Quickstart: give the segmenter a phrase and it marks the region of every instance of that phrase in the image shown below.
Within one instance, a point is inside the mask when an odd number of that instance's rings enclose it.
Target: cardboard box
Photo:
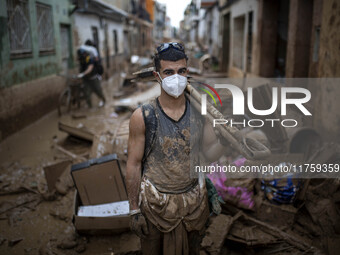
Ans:
[[[78,191],[82,205],[93,205],[128,200],[127,194],[119,164],[116,154],[112,154],[96,159],[92,159],[88,161],[78,164],[72,166],[71,171],[75,186]]]
[[[103,217],[93,217],[77,216],[78,208],[81,205],[80,198],[77,191],[75,195],[74,212],[73,223],[76,229],[79,233],[83,233],[95,235],[101,234],[105,234],[120,233],[129,230],[130,215]]]
[[[50,165],[46,166],[42,169],[44,169],[45,176],[47,183],[48,189],[51,193],[54,189],[55,191],[55,185],[58,179],[67,168],[69,172],[69,168],[72,162],[71,160],[66,160]]]
[[[77,215],[79,206],[86,205],[96,205],[128,200],[126,189],[118,160],[116,154],[112,154],[96,159],[92,159],[86,162],[74,165],[71,168],[71,172],[77,191],[75,196],[74,209],[74,215],[73,222],[78,232],[84,232],[92,234],[101,234],[122,232],[128,230],[129,230],[129,215],[121,215],[105,217],[81,216]]]
[[[121,201],[103,204],[97,205],[79,206],[77,215],[79,216],[90,217],[101,217],[120,216],[129,215],[129,202],[130,201],[126,200],[125,201]]]

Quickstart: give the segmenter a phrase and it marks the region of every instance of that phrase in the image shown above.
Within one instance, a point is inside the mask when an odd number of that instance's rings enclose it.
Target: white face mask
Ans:
[[[162,87],[167,94],[173,97],[178,98],[183,92],[186,87],[187,83],[187,77],[181,75],[175,74],[167,77],[163,79],[161,78],[159,73],[157,73],[162,82]]]

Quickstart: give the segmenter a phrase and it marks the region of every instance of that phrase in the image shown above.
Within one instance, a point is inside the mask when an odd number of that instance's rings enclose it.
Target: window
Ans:
[[[40,52],[53,51],[54,49],[54,36],[53,29],[52,14],[52,10],[51,6],[45,5],[40,3],[36,3],[37,19],[37,28],[38,34],[39,50]]]
[[[10,45],[10,54],[27,54],[32,53],[31,35],[30,26],[29,12],[28,5],[28,0],[7,0],[7,7],[8,23],[7,23],[9,35]]]
[[[113,48],[116,55],[118,52],[118,44],[117,31],[115,30],[113,30]]]

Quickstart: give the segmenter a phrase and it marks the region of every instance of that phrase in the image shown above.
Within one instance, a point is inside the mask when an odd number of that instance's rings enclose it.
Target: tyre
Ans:
[[[70,104],[71,98],[71,92],[69,88],[66,88],[61,94],[59,98],[58,107],[58,115],[61,116],[61,115],[69,112],[70,111],[71,103]]]

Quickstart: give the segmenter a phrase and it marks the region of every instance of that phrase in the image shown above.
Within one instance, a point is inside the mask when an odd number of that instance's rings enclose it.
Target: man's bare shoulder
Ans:
[[[129,123],[130,128],[130,132],[137,133],[135,134],[141,133],[145,133],[145,125],[142,111],[141,107],[139,108],[137,108],[133,113],[130,118],[130,125]]]

